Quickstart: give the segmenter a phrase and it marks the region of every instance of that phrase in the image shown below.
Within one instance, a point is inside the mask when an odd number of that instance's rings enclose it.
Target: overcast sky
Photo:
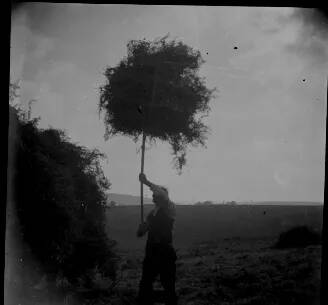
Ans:
[[[140,186],[137,178],[140,168],[140,153],[137,153],[138,145],[128,138],[118,136],[105,142],[103,121],[98,116],[99,87],[106,81],[103,73],[106,66],[115,66],[126,54],[126,44],[131,39],[153,39],[169,33],[171,38],[177,38],[201,52],[206,62],[199,72],[206,77],[208,87],[218,89],[217,97],[210,102],[211,112],[206,121],[211,130],[207,142],[207,148],[191,148],[187,155],[187,164],[180,176],[173,167],[170,146],[166,143],[159,143],[145,152],[145,170],[149,178],[168,187],[172,201],[225,200],[245,201],[250,200],[323,201],[324,187],[326,105],[328,60],[328,29],[310,9],[278,8],[164,6],[124,5],[50,4],[33,3],[23,6],[13,14],[11,38],[11,80],[20,79],[20,103],[26,106],[28,99],[37,99],[32,108],[32,115],[41,117],[40,126],[45,129],[49,126],[66,130],[73,142],[92,148],[98,148],[108,156],[108,162],[103,162],[103,169],[112,184],[111,192],[138,195]]]

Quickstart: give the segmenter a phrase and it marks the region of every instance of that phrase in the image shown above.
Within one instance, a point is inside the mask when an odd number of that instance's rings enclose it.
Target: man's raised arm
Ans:
[[[152,183],[147,179],[145,174],[141,173],[139,175],[139,181],[144,184],[151,188],[154,184]]]

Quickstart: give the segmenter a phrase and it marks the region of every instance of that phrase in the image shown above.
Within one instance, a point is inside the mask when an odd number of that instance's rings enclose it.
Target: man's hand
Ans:
[[[148,181],[145,174],[141,173],[139,175],[139,181],[144,184],[147,184]]]
[[[139,225],[137,232],[137,236],[140,237],[144,235],[148,230],[148,224],[147,222],[143,222],[143,223]]]

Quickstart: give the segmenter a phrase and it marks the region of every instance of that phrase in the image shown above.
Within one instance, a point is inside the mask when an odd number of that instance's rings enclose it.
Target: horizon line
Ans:
[[[178,200],[174,201],[173,199],[173,203],[183,205],[190,204],[192,205],[198,202],[204,203],[205,202],[212,202],[213,205],[224,205],[228,203],[234,202],[238,204],[244,204],[263,203],[280,203],[284,202],[289,203],[309,203],[324,204],[324,201],[312,200],[239,200],[241,201],[233,200],[201,200],[203,201],[197,200]],[[127,194],[121,193],[110,192],[109,195],[112,194],[127,196],[140,197],[140,195]],[[146,199],[153,200],[151,199],[153,198],[144,196],[143,198]]]

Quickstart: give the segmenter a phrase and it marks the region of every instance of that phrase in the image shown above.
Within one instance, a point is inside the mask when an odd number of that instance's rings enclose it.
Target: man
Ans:
[[[172,244],[172,233],[175,216],[175,212],[174,203],[169,200],[167,189],[161,186],[155,185],[148,180],[144,174],[139,174],[139,181],[149,187],[153,193],[153,200],[155,207],[148,215],[145,222],[139,225],[137,236],[140,237],[144,235],[148,232],[148,237],[146,245],[145,256],[143,263],[143,268],[142,277],[140,282],[138,299],[140,305],[149,305],[154,303],[153,283],[158,275],[160,275],[160,280],[164,290],[165,304],[170,305],[177,305],[177,300],[175,291],[176,261],[177,257]]]

